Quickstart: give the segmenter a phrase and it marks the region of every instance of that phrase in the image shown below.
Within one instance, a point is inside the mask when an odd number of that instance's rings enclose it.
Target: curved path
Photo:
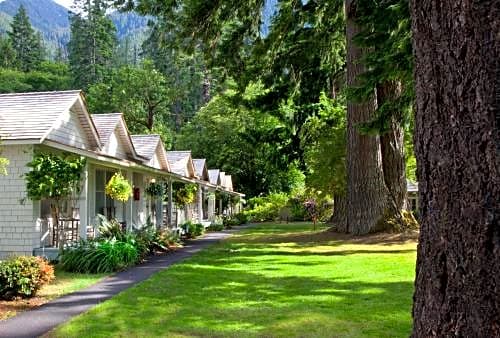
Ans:
[[[209,233],[199,239],[189,242],[182,248],[168,255],[150,257],[147,262],[111,276],[87,288],[51,301],[33,310],[21,313],[9,319],[0,322],[0,338],[14,338],[37,337],[42,335],[79,314],[112,297],[122,291],[148,278],[153,274],[189,257],[206,247],[230,236],[235,231],[222,231],[224,232]]]

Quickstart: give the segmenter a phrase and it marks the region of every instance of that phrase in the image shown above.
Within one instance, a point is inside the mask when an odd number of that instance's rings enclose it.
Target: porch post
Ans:
[[[168,199],[167,210],[168,220],[168,224],[170,227],[174,227],[173,220],[172,215],[173,217],[173,186],[172,181],[173,180],[169,179],[167,185],[168,183]]]
[[[200,224],[203,220],[203,188],[201,184],[199,184],[198,187],[197,193],[198,197],[197,200],[198,208],[197,206],[198,212],[198,221]]]
[[[81,192],[79,200],[79,217],[80,221],[79,226],[79,235],[80,239],[85,240],[87,237],[87,229],[89,214],[88,216],[89,193],[89,165],[86,163],[82,177],[83,179],[83,183]]]
[[[158,229],[162,228],[163,224],[163,203],[162,198],[164,196],[156,196],[154,200],[154,202],[156,205],[156,225],[157,229]]]
[[[223,213],[223,203],[222,194],[221,197],[219,200],[219,213],[222,217]]]
[[[125,220],[127,227],[127,231],[128,231],[132,230],[133,216],[133,207],[134,199],[132,195],[127,202],[125,204]],[[129,171],[126,172],[126,177],[129,182],[133,185],[134,181],[133,180],[133,172]]]
[[[208,199],[208,218],[211,222],[212,221],[214,220],[215,210],[215,196],[213,192],[210,192]]]

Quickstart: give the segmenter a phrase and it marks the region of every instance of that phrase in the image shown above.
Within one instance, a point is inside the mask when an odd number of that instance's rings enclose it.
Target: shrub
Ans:
[[[122,270],[137,263],[140,258],[142,249],[132,235],[126,235],[123,240],[111,239],[101,239],[82,241],[66,249],[62,252],[60,261],[63,269],[70,272],[89,273],[101,273],[112,272]]]
[[[244,213],[248,218],[248,220],[255,221],[272,221],[278,219],[282,208],[286,206],[288,202],[289,198],[285,193],[272,193],[268,195],[261,197],[256,197],[249,199],[248,204],[248,210],[244,211]]]
[[[6,261],[0,262],[0,298],[12,298],[17,296],[26,297],[33,297],[41,287],[54,279],[54,269],[46,260],[39,257],[18,256],[10,259]]]
[[[233,218],[237,220],[239,225],[245,224],[248,223],[249,219],[247,215],[242,212],[239,213],[234,215]]]
[[[189,221],[180,226],[184,231],[187,238],[194,238],[199,236],[203,234],[204,230],[204,226],[202,224],[198,223],[193,223]]]
[[[239,221],[236,219],[230,216],[225,216],[223,219],[223,224],[225,228],[230,229],[234,226],[240,225]]]
[[[99,237],[107,239],[113,239],[111,238],[122,239],[126,234],[123,232],[121,224],[116,220],[114,219],[110,221],[104,216],[99,214],[97,216],[97,226]]]
[[[222,231],[224,229],[224,225],[221,223],[213,223],[206,229],[209,231]]]

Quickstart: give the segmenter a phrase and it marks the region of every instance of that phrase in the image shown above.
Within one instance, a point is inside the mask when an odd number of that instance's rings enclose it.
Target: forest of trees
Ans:
[[[421,226],[414,309],[414,336],[498,336],[500,332],[500,257],[499,96],[499,46],[500,16],[498,0],[468,1],[397,0],[381,1],[346,0],[316,1],[281,0],[273,3],[271,16],[266,0],[205,1],[201,0],[162,1],[158,0],[76,0],[77,14],[72,14],[68,59],[47,60],[40,35],[34,32],[22,7],[14,18],[9,35],[0,38],[0,92],[84,88],[91,113],[122,111],[133,133],[159,133],[169,149],[191,149],[194,156],[207,158],[208,166],[231,172],[239,190],[251,197],[277,192],[292,194],[300,191],[334,200],[334,213],[331,221],[335,230],[359,235],[382,230],[402,230],[417,225],[408,209],[406,180],[418,180],[420,201],[419,220]],[[110,6],[150,17],[148,36],[140,51],[117,53],[118,42],[113,24],[105,15]]]

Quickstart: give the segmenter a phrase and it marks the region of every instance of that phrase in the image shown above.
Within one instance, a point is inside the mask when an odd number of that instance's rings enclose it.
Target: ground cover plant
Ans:
[[[395,234],[381,234],[357,237],[320,230],[312,231],[312,224],[262,224],[242,231],[231,238],[205,250],[113,298],[51,332],[48,336],[57,337],[157,336],[166,337],[208,336],[269,337],[405,337],[411,333],[411,303],[415,268],[416,244],[414,238]]]
[[[98,282],[108,274],[85,274],[71,273],[63,271],[60,268],[56,267],[55,272],[55,278],[51,283],[41,287],[40,289],[34,297],[28,299],[24,298],[19,298],[10,301],[4,300],[0,300],[0,320],[6,319],[15,315],[19,312],[35,308],[51,300],[87,287]]]

